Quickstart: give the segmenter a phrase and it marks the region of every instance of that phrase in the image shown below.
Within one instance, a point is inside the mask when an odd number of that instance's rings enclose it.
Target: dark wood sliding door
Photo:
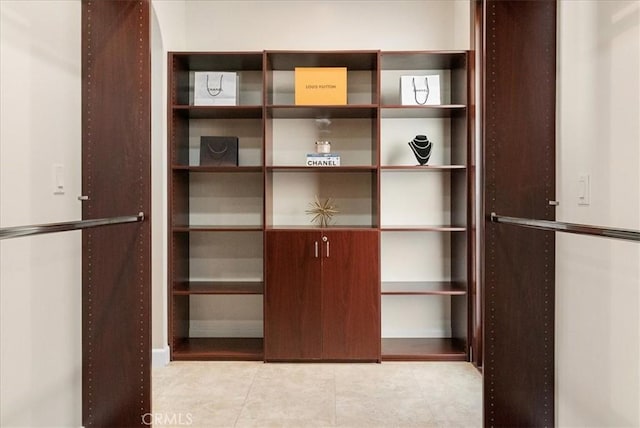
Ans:
[[[527,1],[483,0],[483,88],[484,200],[485,229],[484,244],[484,425],[490,427],[541,427],[554,425],[554,313],[555,241],[553,233],[490,223],[488,217],[492,211],[502,215],[551,220],[555,219],[554,206],[550,205],[555,196],[556,1],[552,0]]]
[[[151,343],[150,338],[150,84],[149,0],[126,1],[82,1],[82,98],[83,108],[82,129],[83,207],[83,219],[130,215],[145,212],[145,222],[85,230],[83,234],[83,290],[82,327],[83,375],[82,420],[85,427],[132,427],[145,425],[145,415],[151,411],[150,394]]]

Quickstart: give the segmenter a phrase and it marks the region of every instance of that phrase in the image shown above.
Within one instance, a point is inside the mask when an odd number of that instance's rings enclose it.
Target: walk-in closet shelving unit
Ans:
[[[467,181],[469,152],[468,123],[468,61],[466,52],[382,52],[380,59],[381,80],[380,127],[381,214],[382,316],[382,360],[464,360],[468,358],[468,242],[470,211]],[[398,81],[403,76],[439,75],[441,102],[437,105],[405,106],[400,103]],[[419,166],[406,144],[416,135],[426,135],[433,144],[432,154],[427,166]]]
[[[380,361],[379,237],[378,192],[379,185],[378,162],[378,51],[336,52],[311,52],[267,51],[266,56],[266,177],[266,273],[267,293],[265,297],[265,360],[271,361]],[[345,67],[347,71],[347,105],[294,105],[295,67]],[[327,139],[331,142],[331,151],[341,155],[341,165],[334,167],[304,167],[305,155],[315,150],[315,141]],[[322,201],[331,199],[339,211],[330,227],[322,229],[312,225],[306,211],[317,196]]]
[[[170,253],[170,330],[173,359],[249,359],[392,360],[467,359],[469,194],[467,189],[468,159],[467,52],[291,51],[268,51],[256,53],[169,53]],[[314,241],[314,230],[305,211],[316,196],[333,199],[340,211],[331,227],[323,230],[336,249],[348,250],[348,262],[337,265],[327,258],[329,247],[320,247],[321,266],[359,271],[346,282],[362,284],[342,292],[324,280],[310,286],[308,294],[276,286],[289,280],[278,264],[287,259],[303,261],[305,255],[292,254],[287,247]],[[348,68],[348,105],[332,106],[300,106],[294,104],[294,67],[324,67],[335,66]],[[193,71],[235,71],[240,75],[239,106],[195,107],[193,103]],[[239,167],[197,167],[201,135],[235,135],[239,137]],[[432,106],[402,106],[399,97],[401,75],[439,74],[442,103]],[[341,167],[323,168],[304,167],[304,157],[321,137],[329,139],[342,160]],[[429,166],[418,166],[407,144],[417,134],[426,134],[435,145]],[[338,283],[344,279],[311,269],[297,278],[316,274]],[[368,264],[354,256],[365,248],[373,247]],[[265,305],[263,342],[262,294],[266,292]],[[293,334],[294,324],[312,326]],[[285,271],[296,269],[295,263],[285,264]]]
[[[263,53],[169,53],[169,179],[170,317],[170,337],[172,360],[203,359],[263,359],[262,323],[263,267],[263,193]],[[238,104],[233,106],[194,106],[194,71],[237,71],[239,80]],[[238,136],[238,166],[200,166],[200,136],[221,136]]]

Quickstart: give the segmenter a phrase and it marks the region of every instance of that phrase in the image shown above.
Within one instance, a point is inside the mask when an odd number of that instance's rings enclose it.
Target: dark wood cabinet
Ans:
[[[266,281],[268,285],[265,294],[265,338],[265,360],[300,359],[319,359],[321,355],[321,290],[320,286],[321,268],[319,249],[319,232],[301,231],[289,232],[267,232],[266,247]]]
[[[379,240],[377,230],[345,231],[336,230],[316,231],[267,231],[266,244],[265,339],[265,360],[347,360],[378,361],[380,357]]]
[[[377,231],[331,231],[321,233],[322,259],[322,354],[324,359],[338,359],[378,360],[380,355],[380,312],[379,267],[379,240]]]

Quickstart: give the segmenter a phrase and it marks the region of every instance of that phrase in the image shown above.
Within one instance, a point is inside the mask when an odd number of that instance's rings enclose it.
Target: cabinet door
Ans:
[[[320,283],[321,267],[319,233],[299,231],[268,231],[266,240],[265,338],[265,360],[276,360],[320,359],[322,346],[320,302]],[[318,248],[316,253],[316,241]]]
[[[379,250],[379,239],[377,231],[332,231],[322,234],[321,240],[323,269],[322,274],[322,328],[323,358],[338,360],[380,360],[380,339]]]

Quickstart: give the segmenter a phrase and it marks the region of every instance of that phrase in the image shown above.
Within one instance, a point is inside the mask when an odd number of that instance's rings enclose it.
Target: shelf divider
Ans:
[[[262,172],[262,166],[212,166],[190,165],[175,165],[175,164],[171,166],[173,171],[181,171],[209,173],[258,173]]]
[[[380,170],[387,171],[402,171],[413,172],[426,171],[437,172],[453,170],[465,170],[467,166],[463,165],[403,165],[383,165]]]
[[[466,361],[466,355],[464,344],[461,340],[450,338],[382,338],[382,361]]]
[[[465,284],[461,282],[443,281],[382,281],[381,286],[381,295],[462,295],[467,294]]]
[[[180,340],[173,350],[173,359],[185,361],[194,360],[225,360],[248,361],[258,361],[263,360],[263,338],[224,338],[188,338]]]
[[[208,295],[261,295],[264,291],[264,281],[178,281],[173,284],[173,295],[193,295],[197,294]]]
[[[414,232],[418,231],[431,232],[462,232],[466,231],[466,227],[462,226],[454,225],[385,225],[381,226],[381,232]]]
[[[258,232],[263,230],[262,226],[258,225],[218,225],[214,226],[198,225],[175,225],[172,229],[173,232],[251,232],[253,231]]]

